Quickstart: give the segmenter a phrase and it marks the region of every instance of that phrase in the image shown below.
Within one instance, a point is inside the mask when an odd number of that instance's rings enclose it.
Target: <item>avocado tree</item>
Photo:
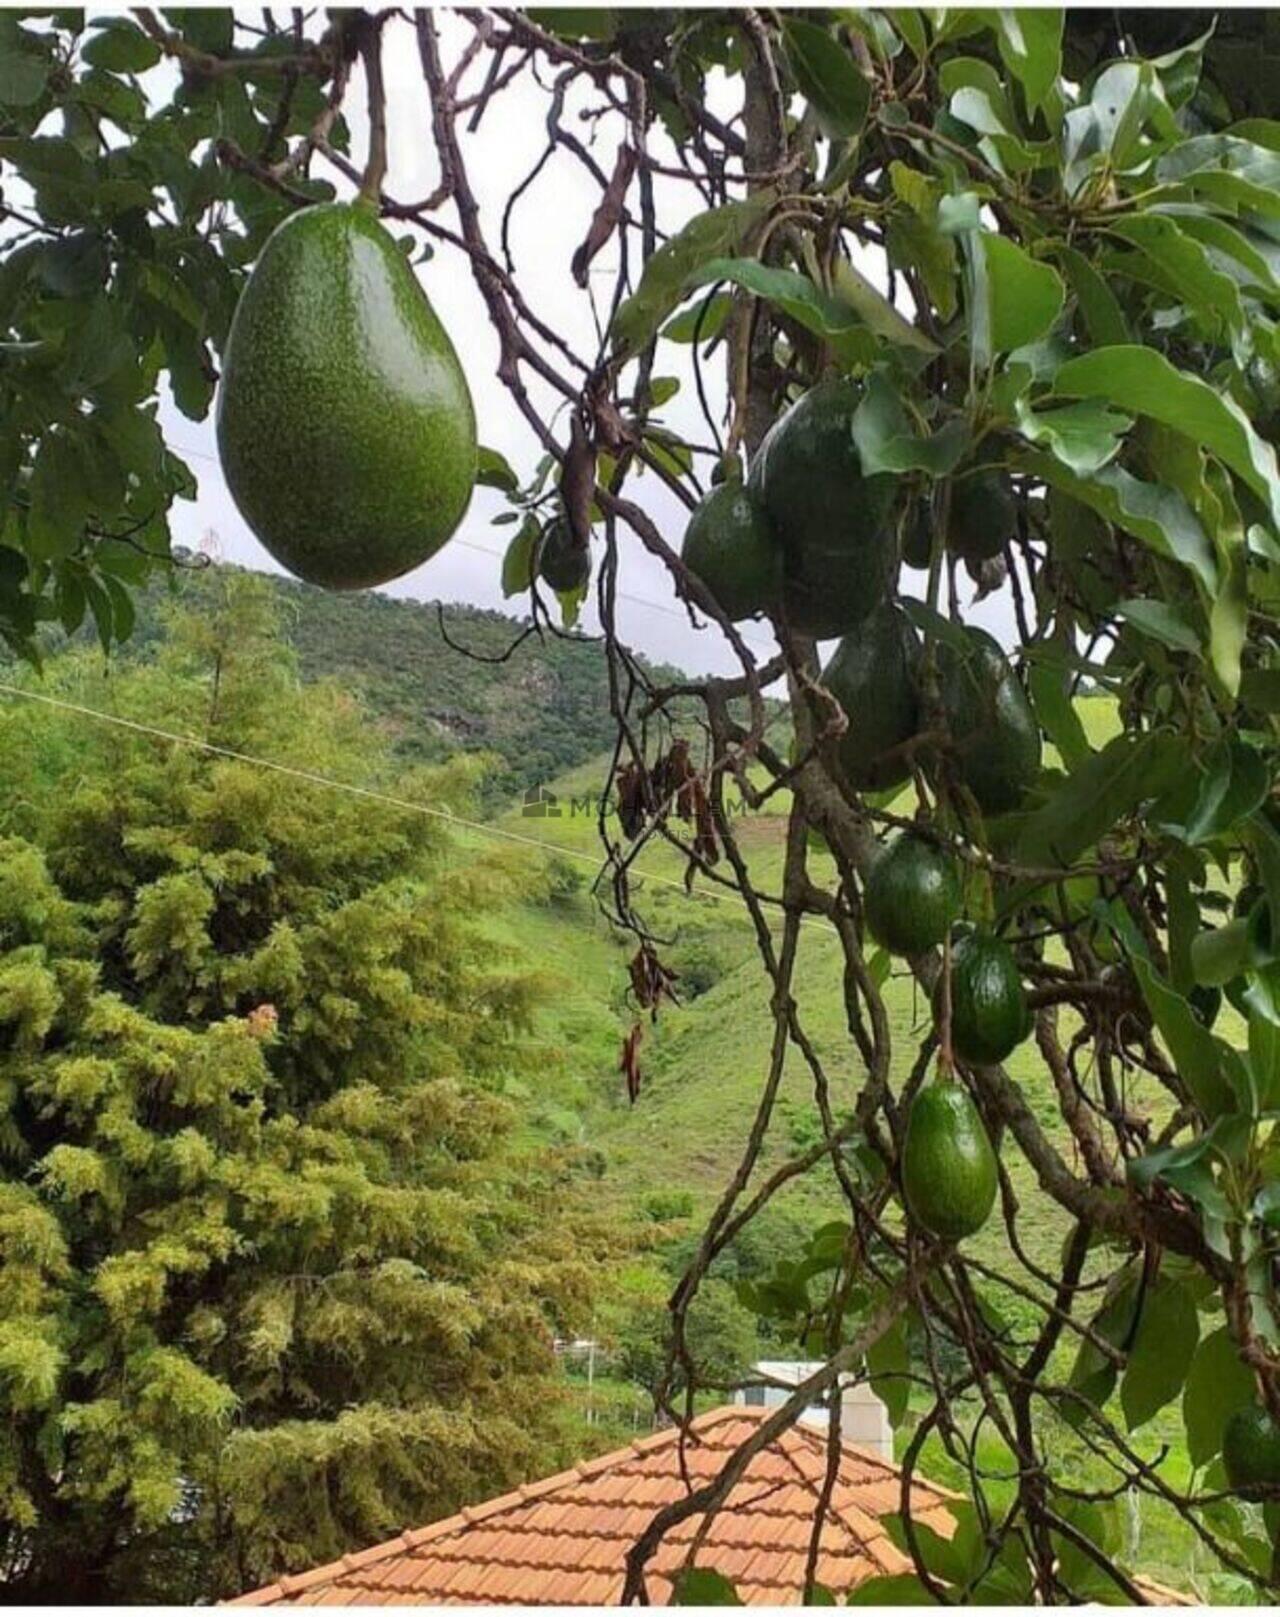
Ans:
[[[615,923],[636,933],[633,993],[657,1011],[669,982],[631,872],[643,846],[663,838],[686,855],[691,879],[735,892],[754,928],[776,1035],[744,1154],[675,1290],[659,1404],[692,1407],[688,1314],[715,1259],[786,1184],[809,1171],[834,1175],[845,1213],[745,1295],[825,1362],[713,1480],[657,1514],[628,1555],[626,1598],[643,1599],[651,1555],[672,1526],[723,1505],[747,1457],[843,1375],[870,1376],[903,1431],[903,1514],[890,1522],[915,1571],[856,1591],[855,1602],[1142,1600],[1120,1512],[1145,1498],[1178,1521],[1237,1597],[1271,1590],[1280,1472],[1280,1323],[1275,1292],[1280,1092],[1280,814],[1272,796],[1280,683],[1275,608],[1280,565],[1280,146],[1269,19],[1010,10],[756,11],[475,11],[236,21],[228,12],[145,11],[84,25],[79,14],[0,18],[0,150],[11,239],[1,280],[6,526],[0,550],[0,625],[15,647],[34,649],[42,619],[95,615],[105,640],[129,631],[131,582],[166,549],[165,510],[191,476],[162,440],[152,402],[163,378],[182,412],[207,412],[237,295],[270,232],[288,213],[355,189],[387,226],[473,278],[498,341],[498,374],[529,431],[530,476],[481,451],[479,477],[505,493],[515,525],[503,586],[530,592],[540,633],[595,592],[617,731],[600,892]],[[618,559],[640,546],[739,665],[734,675],[657,687],[618,632]],[[593,342],[544,314],[510,239],[511,215],[585,170],[600,200],[569,268]],[[386,143],[396,135],[380,62],[412,50],[436,164],[426,200],[387,191]],[[841,953],[848,1054],[824,1059],[805,1009],[814,934]],[[497,207],[473,166],[476,132],[500,117],[537,138],[527,173]],[[765,1151],[787,1057],[809,1069],[822,1137],[779,1161]],[[947,1464],[965,1495],[946,1543],[906,1513],[912,1471]],[[737,803],[786,806],[781,870],[741,837]],[[344,97],[363,78],[369,150],[353,156]],[[677,370],[706,418],[694,431],[673,428]],[[786,700],[794,741],[781,749],[766,722],[768,697]],[[777,653],[760,659],[739,623],[766,617]],[[892,1008],[904,971],[920,989],[915,1023]],[[629,1085],[644,1095],[635,1037],[623,1054]]]

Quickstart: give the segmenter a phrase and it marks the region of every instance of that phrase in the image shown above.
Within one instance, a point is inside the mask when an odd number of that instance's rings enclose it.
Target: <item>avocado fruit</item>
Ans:
[[[948,641],[937,644],[938,683],[943,713],[953,749],[956,773],[984,813],[999,814],[1016,808],[1039,773],[1042,746],[1039,729],[1020,681],[995,640],[979,628],[965,628],[966,648],[962,651]]]
[[[914,570],[927,571],[931,565],[933,544],[933,517],[930,500],[923,498],[916,501],[906,519],[902,537],[902,561]]]
[[[860,791],[880,791],[904,782],[910,775],[909,759],[899,750],[919,729],[918,673],[921,650],[918,636],[906,614],[893,603],[884,603],[856,628],[843,637],[821,676],[823,685],[840,704],[848,718],[848,727],[836,746],[840,768],[849,785]]]
[[[1016,961],[1008,944],[988,931],[975,929],[962,934],[953,945],[951,959],[951,1042],[956,1056],[972,1065],[992,1065],[1005,1059],[1030,1031],[1030,1014]]]
[[[960,559],[976,564],[998,557],[1016,531],[1017,503],[1009,475],[1001,471],[986,470],[958,477],[951,483],[947,535],[947,548]]]
[[[1222,1459],[1230,1487],[1247,1494],[1255,1489],[1280,1486],[1280,1427],[1262,1405],[1254,1403],[1237,1410],[1228,1420],[1223,1430]]]
[[[767,514],[782,549],[784,577],[782,612],[791,629],[820,638],[836,638],[867,617],[887,596],[897,564],[896,538],[891,519],[896,480],[888,475],[864,476],[852,432],[853,417],[863,397],[860,385],[850,378],[821,381],[794,403],[770,428],[752,462],[747,484]]]
[[[892,953],[909,957],[942,943],[959,914],[962,900],[961,883],[953,857],[933,844],[908,832],[899,834],[879,856],[867,876],[864,887],[864,909],[867,925],[875,941]]]
[[[455,531],[470,502],[478,461],[472,399],[454,348],[401,249],[366,204],[326,203],[295,212],[271,234],[240,297],[227,342],[217,414],[217,437],[224,474],[240,513],[271,555],[299,579],[331,589],[365,589],[404,575],[431,557]]]
[[[993,1208],[998,1185],[997,1157],[973,1101],[963,1087],[954,1081],[936,1081],[916,1095],[909,1112],[900,1165],[903,1194],[911,1217],[937,1238],[954,1242],[974,1234],[984,1226]]]
[[[697,505],[687,526],[682,547],[682,560],[707,588],[726,617],[735,623],[775,607],[781,594],[781,552],[762,507],[739,479],[733,478],[712,489]]]
[[[567,519],[562,515],[554,518],[544,528],[538,545],[537,560],[538,575],[557,593],[571,593],[585,588],[590,580],[591,565],[589,549],[576,543]]]
[[[1223,998],[1222,989],[1216,985],[1194,984],[1188,991],[1187,997],[1193,1013],[1202,1026],[1211,1031],[1220,1012]]]

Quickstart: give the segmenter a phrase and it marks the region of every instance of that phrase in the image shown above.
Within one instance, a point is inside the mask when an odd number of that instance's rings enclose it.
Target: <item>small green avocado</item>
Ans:
[[[712,489],[698,504],[686,529],[682,550],[683,563],[702,581],[730,621],[737,622],[776,606],[781,590],[781,552],[761,506],[740,480],[733,478]]]
[[[590,550],[576,544],[567,519],[562,515],[552,519],[544,529],[538,546],[537,561],[538,574],[556,593],[570,593],[585,588],[591,578]]]
[[[332,203],[302,209],[285,220],[269,238],[240,298],[226,347],[217,418],[218,447],[227,483],[244,518],[272,556],[299,578],[334,590],[380,585],[421,565],[451,537],[468,507],[476,475],[477,449],[473,404],[457,355],[404,254],[367,206]]]
[[[959,558],[977,563],[999,556],[1016,531],[1017,504],[1011,481],[1007,473],[992,470],[959,477],[951,484],[947,540],[948,549]]]
[[[938,680],[942,704],[959,776],[985,814],[999,814],[1016,808],[1039,773],[1042,746],[1039,729],[1020,682],[996,641],[981,629],[965,628],[968,646],[962,653],[949,642],[938,643],[937,654]]]
[[[897,480],[889,475],[864,476],[852,432],[852,419],[862,399],[862,388],[855,380],[840,378],[821,381],[794,403],[771,427],[751,464],[748,485],[763,507],[782,546],[784,573],[783,610],[792,629],[821,638],[831,638],[850,630],[887,597],[897,564],[897,544],[891,517]]]
[[[906,754],[898,750],[916,734],[919,727],[918,675],[920,656],[920,640],[905,613],[891,603],[885,603],[842,639],[822,675],[822,683],[841,704],[849,723],[837,746],[840,765],[847,781],[856,791],[882,790],[907,780],[911,769]]]
[[[908,1117],[901,1162],[901,1181],[906,1205],[912,1217],[937,1238],[954,1242],[976,1233],[985,1224],[994,1206],[998,1183],[996,1155],[974,1104],[963,1087],[955,1081],[936,1081],[916,1095]]]
[[[993,934],[976,928],[957,939],[951,950],[951,1040],[956,1056],[973,1065],[990,1065],[1003,1061],[1030,1031],[1030,1014],[1016,961],[1008,944]]]
[[[1255,1489],[1280,1486],[1280,1428],[1266,1409],[1259,1404],[1252,1404],[1234,1412],[1223,1430],[1222,1457],[1230,1486],[1246,1494]]]
[[[902,833],[882,852],[868,874],[864,889],[864,908],[867,925],[874,939],[891,953],[911,957],[941,943],[960,912],[962,895],[960,882],[953,857],[930,842],[909,833]]]

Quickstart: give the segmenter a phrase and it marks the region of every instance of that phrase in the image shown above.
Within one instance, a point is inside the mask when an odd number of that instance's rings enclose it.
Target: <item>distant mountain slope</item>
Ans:
[[[361,696],[375,714],[392,728],[397,748],[408,759],[431,762],[457,750],[492,753],[500,761],[485,790],[491,807],[605,752],[614,739],[602,645],[589,639],[530,636],[504,661],[499,661],[528,621],[458,603],[442,608],[448,639],[475,655],[468,657],[444,640],[436,604],[397,599],[371,592],[336,594],[273,575],[267,576],[283,605],[286,632],[298,655],[303,679],[338,678]],[[161,583],[142,606],[134,644],[141,649],[158,635],[167,585]],[[186,601],[212,600],[216,572],[184,570],[174,576],[173,590]],[[653,668],[663,682],[683,677],[673,668]]]

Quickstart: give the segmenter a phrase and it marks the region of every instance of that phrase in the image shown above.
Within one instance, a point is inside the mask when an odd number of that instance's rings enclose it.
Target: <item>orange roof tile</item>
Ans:
[[[619,1602],[627,1551],[660,1506],[685,1496],[678,1429],[672,1428],[426,1527],[407,1530],[388,1542],[243,1595],[234,1605],[610,1605]],[[731,1578],[746,1604],[796,1604],[801,1600],[812,1524],[825,1473],[826,1434],[795,1426],[755,1456],[699,1546],[696,1563]],[[845,1444],[820,1543],[818,1579],[841,1594],[868,1576],[909,1570],[909,1562],[889,1539],[878,1518],[898,1509],[901,1479],[898,1468],[866,1451]],[[766,1416],[765,1410],[735,1406],[711,1411],[692,1422],[684,1447],[685,1467],[694,1487],[712,1477]],[[672,1576],[682,1565],[702,1521],[695,1516],[673,1528],[650,1563],[647,1594],[655,1605],[669,1602]],[[912,1511],[946,1534],[950,1525],[948,1491],[918,1480],[912,1484]],[[1180,1597],[1152,1585],[1153,1602],[1180,1603]]]
[[[241,1596],[237,1605],[439,1604],[616,1604],[622,1589],[627,1551],[659,1507],[684,1495],[679,1430],[672,1428],[424,1528],[407,1530],[389,1542]],[[797,1603],[802,1593],[812,1523],[825,1470],[825,1435],[799,1426],[786,1432],[753,1459],[699,1548],[696,1562],[730,1577],[750,1604]],[[878,1572],[906,1570],[907,1563],[880,1526],[878,1516],[898,1507],[899,1472],[874,1455],[845,1444],[833,1500],[822,1535],[820,1565],[847,1587]],[[766,1415],[759,1409],[728,1406],[695,1419],[685,1444],[685,1469],[694,1486],[711,1479]],[[649,1596],[657,1604],[669,1600],[672,1574],[682,1565],[701,1518],[692,1518],[674,1528],[650,1565]],[[912,1486],[914,1507],[945,1519],[946,1491],[918,1482]]]

